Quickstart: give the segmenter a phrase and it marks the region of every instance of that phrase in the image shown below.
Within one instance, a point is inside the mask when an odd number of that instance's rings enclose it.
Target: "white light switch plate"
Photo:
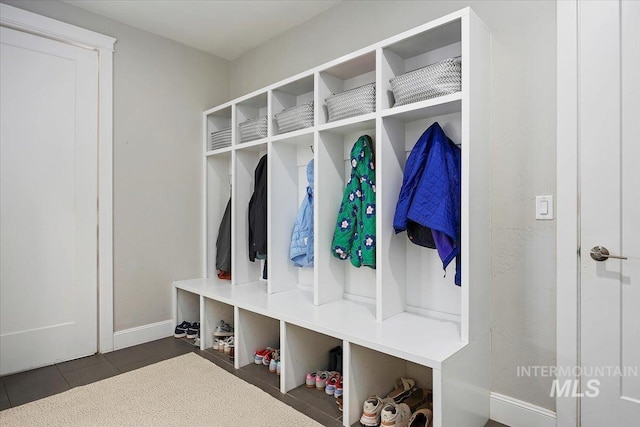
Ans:
[[[536,196],[536,220],[552,220],[554,217],[553,196],[549,195],[543,196]]]

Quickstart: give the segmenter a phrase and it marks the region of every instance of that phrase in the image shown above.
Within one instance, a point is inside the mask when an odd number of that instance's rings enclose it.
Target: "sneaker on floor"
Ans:
[[[277,362],[276,371],[276,373],[279,377],[281,374],[281,362],[279,359]]]
[[[272,354],[272,356],[269,365],[269,372],[274,373],[278,372],[277,371],[277,367],[280,359],[280,352],[279,350],[275,350]]]
[[[214,336],[219,337],[224,337],[231,336],[234,334],[232,326],[224,321],[225,320],[220,320],[213,333]]]
[[[381,423],[380,427],[407,427],[411,416],[411,411],[407,404],[402,403],[398,404],[394,402],[390,402],[385,404],[380,414]]]
[[[385,404],[391,401],[390,399],[383,399],[377,396],[373,395],[366,400],[363,405],[363,411],[360,422],[363,426],[371,427],[380,425],[380,414]]]
[[[334,372],[327,378],[326,382],[325,393],[328,395],[335,395],[335,391],[337,386],[340,381],[341,377],[339,373],[338,372]]]
[[[316,377],[318,373],[323,371],[315,371],[308,373],[306,376],[306,380],[305,384],[307,388],[315,388],[316,384]]]
[[[271,352],[273,349],[269,347],[267,347],[267,348],[259,350],[254,353],[254,363],[258,365],[259,365],[263,364],[263,360],[266,354]]]
[[[174,331],[174,337],[178,338],[182,338],[186,336],[187,336],[187,331],[192,325],[190,322],[184,321],[181,324],[177,325]]]
[[[325,389],[327,381],[331,373],[327,371],[321,371],[317,373],[316,378],[316,389],[320,391],[322,391]]]
[[[230,337],[228,337],[224,342],[224,352],[226,355],[230,355],[232,347],[233,349],[234,347],[234,337],[232,336]]]
[[[412,415],[409,421],[408,427],[431,427],[433,419],[433,414],[427,403],[417,409]]]
[[[189,328],[187,330],[186,337],[190,339],[195,338],[199,336],[200,328],[200,323],[198,322],[193,322]]]
[[[343,378],[345,377],[340,377],[338,384],[337,384],[334,392],[334,396],[337,398],[338,398],[342,397],[343,393]]]
[[[213,340],[212,350],[219,351],[219,347],[220,345],[224,346],[224,341],[223,339],[215,338]]]
[[[278,351],[278,350],[270,348],[270,350],[263,356],[262,363],[265,366],[269,367],[272,359],[273,359],[275,352]]]

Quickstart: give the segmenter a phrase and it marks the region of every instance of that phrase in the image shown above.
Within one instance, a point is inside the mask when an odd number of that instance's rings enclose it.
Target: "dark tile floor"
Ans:
[[[279,377],[268,372],[268,368],[252,364],[236,371],[227,356],[215,351],[201,351],[186,340],[171,337],[112,352],[103,355],[99,354],[42,368],[6,376],[0,378],[0,411],[65,391],[77,386],[84,385],[190,352],[194,352],[214,363],[229,372],[256,386],[281,401],[314,419],[324,426],[342,426],[342,414],[338,409],[334,398],[318,391],[301,386],[284,395],[279,392]],[[490,420],[485,427],[509,427]]]

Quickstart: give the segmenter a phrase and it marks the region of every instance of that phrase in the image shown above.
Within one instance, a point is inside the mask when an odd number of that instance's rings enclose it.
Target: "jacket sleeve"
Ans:
[[[427,143],[431,136],[432,131],[431,127],[424,132],[416,143],[409,156],[406,162],[405,167],[402,186],[399,195],[393,222],[393,226],[396,233],[399,233],[407,229],[408,215],[420,178],[424,169],[427,151]]]
[[[216,269],[222,271],[231,272],[231,200],[229,200],[226,207],[219,229],[218,236],[216,242]]]

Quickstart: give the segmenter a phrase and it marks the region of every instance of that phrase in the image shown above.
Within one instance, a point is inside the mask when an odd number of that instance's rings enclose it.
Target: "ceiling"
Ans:
[[[337,4],[341,0],[247,1],[195,0],[63,0],[64,2],[204,51],[229,60],[235,59],[247,51],[317,15]]]

